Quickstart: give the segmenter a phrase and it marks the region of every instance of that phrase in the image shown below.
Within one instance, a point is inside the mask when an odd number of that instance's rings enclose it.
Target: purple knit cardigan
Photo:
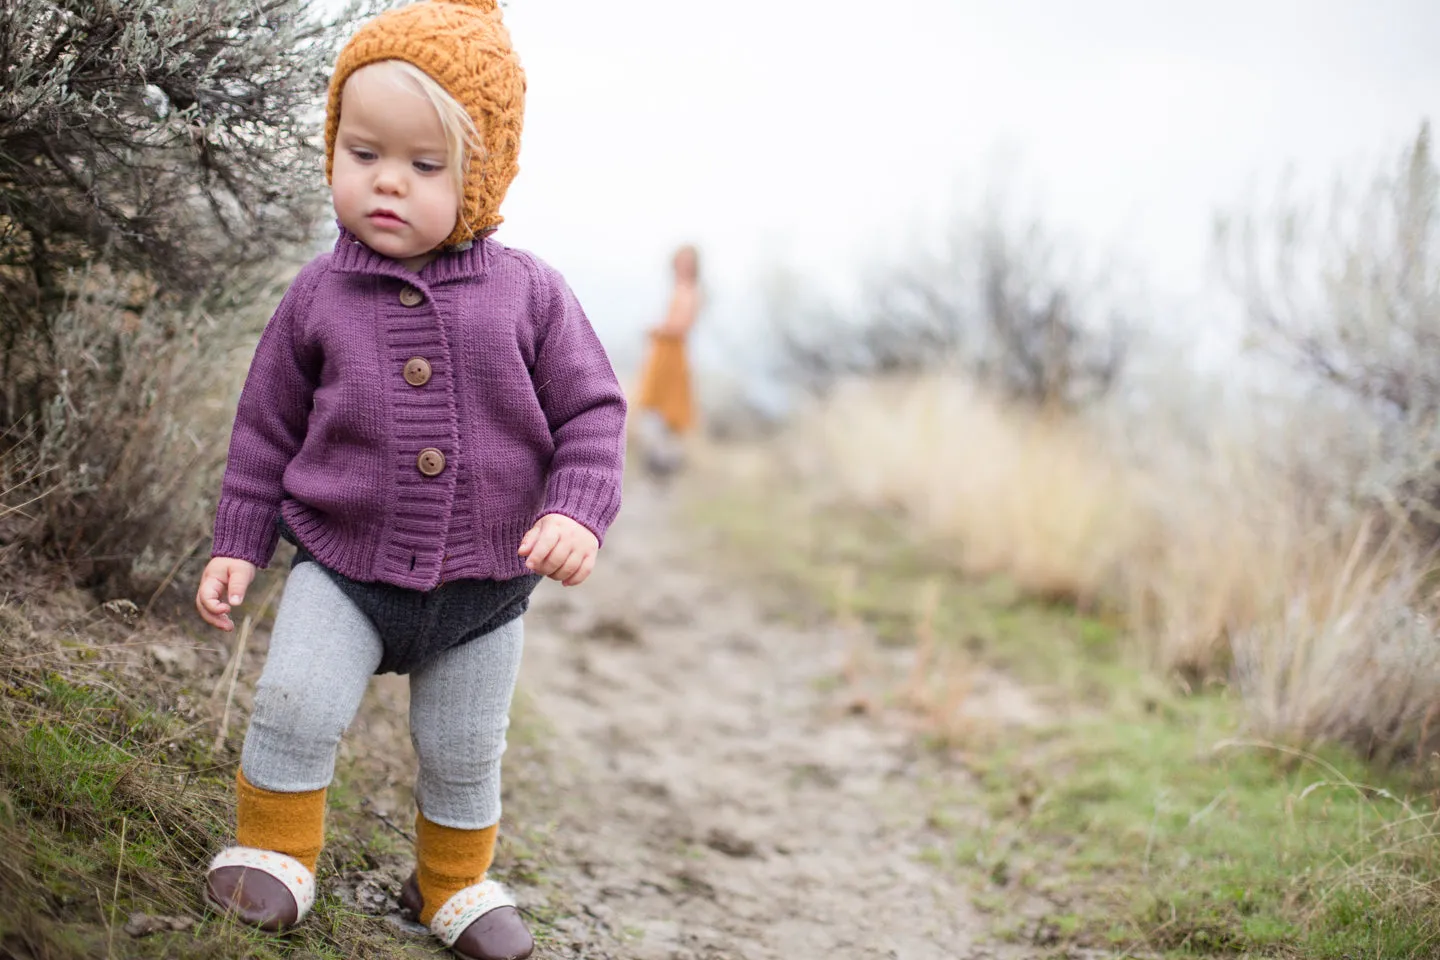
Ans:
[[[441,255],[416,274],[373,251],[343,229],[334,249],[301,269],[260,339],[238,406],[215,524],[213,554],[268,565],[276,546],[279,514],[319,562],[352,579],[426,590],[459,578],[509,579],[527,572],[516,550],[525,531],[542,515],[556,512],[577,520],[601,539],[620,508],[626,402],[603,347],[562,276],[538,258],[487,239],[462,252]]]

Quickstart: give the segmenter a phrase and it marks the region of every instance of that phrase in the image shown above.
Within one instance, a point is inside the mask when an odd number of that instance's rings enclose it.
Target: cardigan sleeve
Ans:
[[[284,472],[304,441],[312,397],[319,374],[319,359],[302,341],[304,315],[312,301],[320,268],[316,261],[304,268],[288,289],[260,338],[238,404],[214,527],[212,555],[243,559],[262,567],[267,566],[276,548]]]
[[[587,527],[601,542],[620,508],[624,457],[626,400],[608,356],[572,290],[556,270],[536,260],[539,275],[536,359],[533,372],[536,393],[547,420],[554,443],[542,514],[563,514]]]

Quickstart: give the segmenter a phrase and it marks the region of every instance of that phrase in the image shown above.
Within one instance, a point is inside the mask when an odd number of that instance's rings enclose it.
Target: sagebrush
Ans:
[[[128,592],[137,578],[153,583],[194,544],[208,509],[199,492],[224,454],[223,420],[212,409],[236,374],[236,348],[255,334],[275,297],[271,284],[305,256],[324,202],[323,156],[317,140],[325,87],[337,44],[373,4],[355,4],[331,18],[301,0],[134,0],[122,4],[80,0],[15,0],[0,7],[0,561],[29,558],[63,562],[82,582]]]
[[[871,273],[857,305],[838,307],[818,301],[794,278],[778,273],[770,278],[769,305],[781,378],[821,394],[847,379],[953,371],[1012,402],[1052,410],[1079,409],[1100,400],[1120,384],[1130,355],[1134,327],[1102,296],[1104,276],[1061,266],[1063,247],[1038,223],[1014,224],[993,209],[972,220],[957,214],[948,236],[933,250],[922,250]]]

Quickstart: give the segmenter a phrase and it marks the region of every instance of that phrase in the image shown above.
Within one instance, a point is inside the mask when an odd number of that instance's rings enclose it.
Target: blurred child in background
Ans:
[[[688,336],[696,321],[701,305],[698,252],[693,245],[684,245],[676,251],[672,260],[673,286],[667,310],[661,322],[649,331],[649,348],[643,364],[635,404],[638,411],[637,433],[643,465],[649,475],[658,480],[667,479],[683,465],[683,438],[694,428],[696,416],[687,351]]]

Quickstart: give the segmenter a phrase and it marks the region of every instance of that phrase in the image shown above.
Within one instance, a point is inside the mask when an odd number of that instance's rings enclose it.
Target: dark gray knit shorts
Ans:
[[[373,623],[385,649],[376,673],[409,673],[428,659],[492,631],[525,614],[533,591],[543,577],[535,573],[508,580],[464,579],[443,583],[431,591],[419,591],[384,583],[356,582],[320,564],[295,538],[283,521],[280,534],[297,547],[292,567],[306,561],[319,564],[343,592]]]

